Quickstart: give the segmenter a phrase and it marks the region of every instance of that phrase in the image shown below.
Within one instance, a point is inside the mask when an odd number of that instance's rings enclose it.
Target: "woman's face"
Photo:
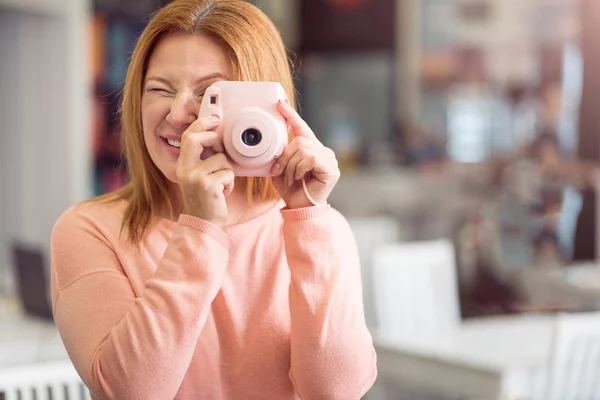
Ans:
[[[160,40],[150,57],[143,87],[141,108],[144,139],[151,159],[164,175],[172,182],[176,182],[176,165],[179,154],[180,138],[187,127],[197,119],[202,97],[206,88],[216,81],[231,80],[232,74],[232,67],[226,51],[206,36],[193,36],[181,34],[172,34]]]

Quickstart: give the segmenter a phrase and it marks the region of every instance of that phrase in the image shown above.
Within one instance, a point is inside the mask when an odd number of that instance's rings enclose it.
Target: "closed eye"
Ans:
[[[159,88],[150,88],[149,91],[153,93],[156,93],[166,95],[171,95],[171,92],[165,89]]]
[[[199,98],[203,98],[205,93],[206,88],[205,90],[204,88],[203,90],[196,93],[196,96]]]

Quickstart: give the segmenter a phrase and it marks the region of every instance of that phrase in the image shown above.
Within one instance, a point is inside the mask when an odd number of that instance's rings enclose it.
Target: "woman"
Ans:
[[[170,3],[153,16],[134,49],[124,89],[122,125],[131,182],[121,190],[67,210],[57,222],[52,235],[52,298],[54,316],[69,356],[95,399],[359,399],[376,379],[376,360],[371,338],[364,321],[359,264],[354,238],[344,217],[324,203],[340,176],[334,154],[322,145],[295,110],[291,73],[280,36],[270,21],[256,8],[243,1],[182,0]],[[277,105],[291,127],[292,139],[273,168],[276,178],[235,178],[215,130],[220,121],[198,119],[198,110],[204,89],[217,80],[278,81],[285,87],[290,104]],[[199,156],[206,147],[217,153],[203,161]],[[300,181],[305,178],[307,194]]]

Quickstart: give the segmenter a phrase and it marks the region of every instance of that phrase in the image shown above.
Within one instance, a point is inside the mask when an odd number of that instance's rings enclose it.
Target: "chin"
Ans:
[[[176,165],[175,163],[165,162],[161,160],[163,162],[158,162],[154,161],[154,164],[156,168],[169,182],[173,183],[177,183]]]
[[[174,170],[173,170],[166,173],[162,171],[164,176],[172,183],[176,184],[178,183],[176,174]]]

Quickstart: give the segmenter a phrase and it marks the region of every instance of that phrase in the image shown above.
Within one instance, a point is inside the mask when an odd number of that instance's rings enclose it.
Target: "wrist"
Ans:
[[[181,215],[182,216],[186,216],[206,222],[217,227],[223,230],[226,226],[226,220],[215,218],[206,217],[199,213],[193,212],[194,211],[189,211],[184,209]]]
[[[306,198],[312,207],[313,206],[320,206],[327,205],[326,197],[324,200],[322,200],[313,198],[310,193],[307,186],[306,181],[303,177],[302,182],[302,187]]]
[[[302,200],[292,200],[286,201],[286,208],[290,210],[297,209],[305,208],[314,206],[308,199],[304,199]]]
[[[319,219],[325,216],[330,212],[331,208],[329,205],[317,206],[312,205],[304,208],[294,209],[290,209],[285,207],[280,210],[283,217],[284,223],[312,220]]]
[[[190,228],[208,235],[216,240],[225,246],[229,248],[231,247],[230,239],[226,232],[223,229],[223,228],[211,222],[193,215],[187,214],[179,214],[178,223],[182,226]]]

